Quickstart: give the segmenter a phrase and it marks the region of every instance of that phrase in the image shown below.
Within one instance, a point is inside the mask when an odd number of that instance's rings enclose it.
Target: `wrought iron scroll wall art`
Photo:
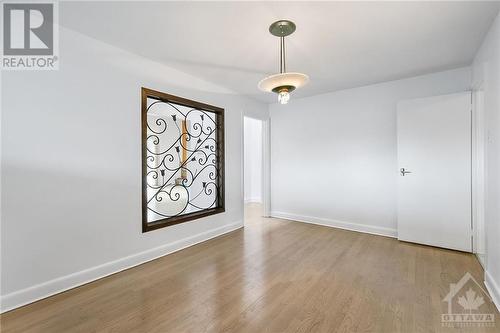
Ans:
[[[148,231],[219,213],[224,212],[224,110],[220,108],[145,88],[142,88],[142,178],[143,188],[142,199],[143,233]]]

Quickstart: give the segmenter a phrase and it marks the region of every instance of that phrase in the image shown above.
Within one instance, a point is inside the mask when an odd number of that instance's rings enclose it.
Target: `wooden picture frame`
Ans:
[[[225,210],[225,198],[224,155],[225,144],[224,139],[224,109],[207,104],[172,95],[142,87],[141,90],[141,132],[142,160],[142,231],[146,232],[208,216],[224,212]],[[176,216],[168,217],[153,221],[148,221],[148,190],[148,163],[147,165],[148,151],[147,143],[148,137],[148,124],[147,120],[148,104],[148,99],[152,99],[166,103],[178,105],[214,114],[215,124],[214,132],[216,145],[215,150],[215,168],[217,172],[217,176],[216,180],[217,184],[216,203],[215,207],[209,208]],[[188,157],[187,151],[183,149],[181,153],[181,167],[187,161]],[[187,128],[185,118],[182,122],[182,133],[187,133]],[[186,147],[186,135],[182,135],[178,138],[184,143],[183,147]],[[186,179],[186,170],[180,169],[182,179]]]

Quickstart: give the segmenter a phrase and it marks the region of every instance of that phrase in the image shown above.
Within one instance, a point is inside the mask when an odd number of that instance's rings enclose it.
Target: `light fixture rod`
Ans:
[[[279,60],[279,72],[282,73],[283,64],[282,51],[283,53],[282,48],[282,38],[284,37],[280,37],[280,46],[279,53],[280,51]]]
[[[285,41],[285,37],[280,37],[280,73],[285,73],[286,71],[286,57]]]
[[[286,52],[285,41],[285,37],[282,37],[282,46],[283,52],[282,50],[283,56],[283,69],[282,73],[285,73],[286,71]]]

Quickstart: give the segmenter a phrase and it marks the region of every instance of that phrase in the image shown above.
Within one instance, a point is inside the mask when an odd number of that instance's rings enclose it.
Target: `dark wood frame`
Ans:
[[[225,143],[224,138],[224,109],[184,98],[141,87],[141,127],[142,165],[142,229],[143,233],[165,227],[220,213],[225,212],[225,181],[224,158]],[[146,149],[147,129],[147,98],[151,98],[167,102],[171,102],[177,104],[214,113],[217,127],[216,135],[217,147],[217,165],[220,175],[219,192],[219,198],[217,207],[203,210],[174,217],[166,218],[149,223],[147,220],[147,189],[146,180],[147,168],[146,161],[147,153]]]

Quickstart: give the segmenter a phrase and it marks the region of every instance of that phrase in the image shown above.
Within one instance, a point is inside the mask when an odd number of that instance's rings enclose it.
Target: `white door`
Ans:
[[[397,120],[398,132],[398,239],[406,241],[471,252],[472,248],[471,215],[471,92],[453,94],[398,102]]]

